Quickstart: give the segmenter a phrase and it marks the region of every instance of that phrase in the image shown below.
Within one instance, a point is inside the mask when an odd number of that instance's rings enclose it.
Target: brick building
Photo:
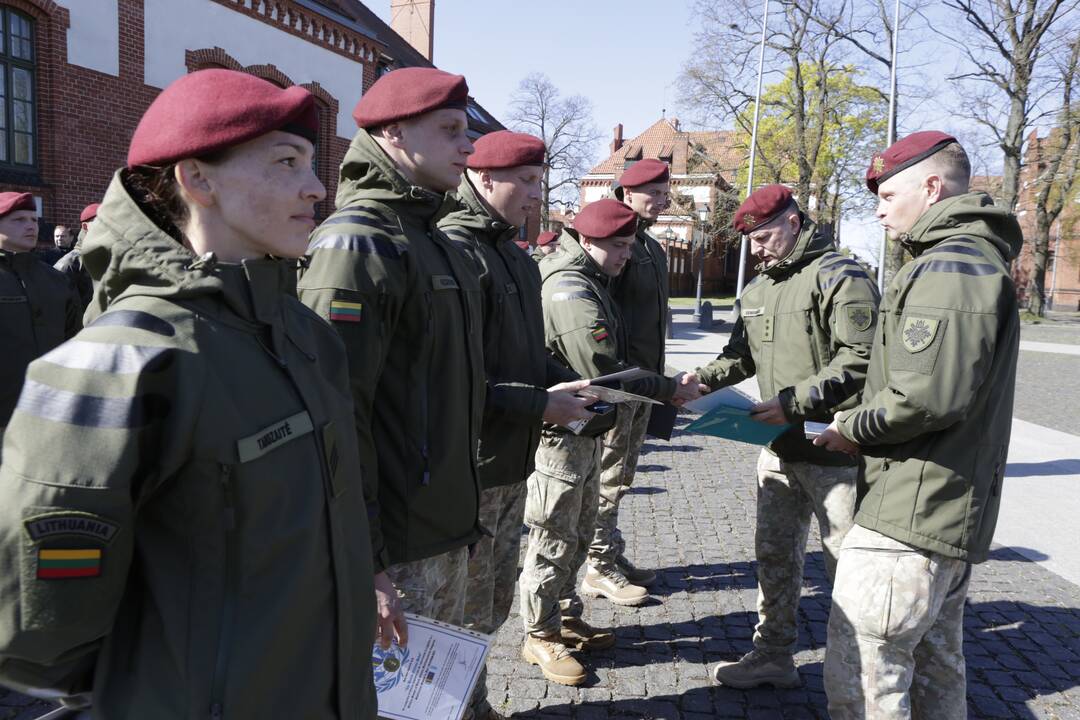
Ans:
[[[4,105],[0,120],[0,191],[30,191],[37,199],[42,220],[41,238],[50,243],[53,223],[74,224],[82,207],[100,199],[114,170],[124,164],[128,141],[142,113],[162,88],[183,74],[204,68],[221,67],[246,71],[285,87],[297,84],[307,88],[318,98],[321,119],[317,142],[316,172],[328,190],[328,199],[317,208],[321,217],[331,212],[339,166],[355,129],[351,109],[380,74],[401,66],[431,66],[434,1],[393,0],[394,22],[420,49],[414,47],[358,0],[0,0],[0,97]],[[474,100],[467,109],[473,137],[503,127]]]
[[[1075,196],[1066,205],[1051,229],[1045,280],[1045,309],[1060,311],[1080,311],[1080,209]],[[1028,138],[1025,160],[1021,172],[1021,190],[1016,210],[1024,236],[1024,243],[1019,257],[1013,267],[1013,275],[1021,305],[1026,306],[1029,300],[1029,288],[1032,282],[1033,249],[1036,237],[1034,204],[1036,191],[1035,180],[1045,169],[1041,154],[1046,138],[1038,138],[1038,131],[1032,131]]]
[[[739,167],[746,159],[745,149],[739,146],[736,133],[729,131],[684,131],[676,118],[662,118],[640,134],[624,140],[622,124],[615,127],[609,156],[582,178],[580,200],[582,206],[608,195],[625,170],[643,158],[661,159],[670,165],[672,203],[667,212],[659,217],[651,232],[664,245],[668,258],[672,295],[692,294],[695,290],[697,266],[704,254],[703,280],[705,294],[719,294],[733,289],[738,270],[738,246],[721,245],[712,237],[707,237],[706,222],[720,199],[720,194],[731,191]]]

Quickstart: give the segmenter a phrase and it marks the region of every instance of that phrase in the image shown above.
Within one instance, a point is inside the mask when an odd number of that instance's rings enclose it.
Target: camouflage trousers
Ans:
[[[577,573],[585,562],[595,526],[601,443],[600,439],[565,434],[544,433],[536,457],[536,471],[528,478],[525,518],[529,533],[525,558],[519,585],[521,593],[521,613],[526,634],[550,635],[559,633],[562,617],[580,617],[583,607],[576,586]]]
[[[797,613],[801,592],[806,549],[811,520],[817,517],[828,576],[833,578],[843,538],[852,524],[856,497],[857,468],[824,466],[807,462],[785,461],[763,448],[758,461],[757,520],[755,537],[758,583],[758,621],[754,636],[754,646],[770,652],[793,653],[797,640]]]
[[[641,449],[647,429],[651,406],[647,403],[624,403],[617,406],[616,424],[603,436],[600,466],[599,498],[595,531],[588,552],[588,563],[600,572],[617,572],[616,558],[624,552],[625,543],[618,528],[618,509],[620,501],[633,482]]]
[[[518,565],[527,485],[523,481],[487,489],[480,494],[479,523],[493,535],[481,539],[476,545],[468,562],[468,582],[465,595],[464,626],[486,634],[496,633],[509,616],[518,575]],[[473,693],[472,708],[477,717],[484,717],[488,709],[485,669],[481,671]]]
[[[829,621],[824,677],[830,715],[835,720],[963,720],[967,719],[963,627],[963,613],[971,572],[971,563],[915,548],[856,524],[848,534],[842,546]]]
[[[460,626],[464,619],[464,604],[468,565],[468,547],[463,547],[442,554],[420,560],[402,563],[389,567],[386,571],[401,597],[401,605],[404,611]]]

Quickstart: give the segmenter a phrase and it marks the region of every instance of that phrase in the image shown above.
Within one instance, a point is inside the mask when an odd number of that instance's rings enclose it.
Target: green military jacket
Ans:
[[[664,373],[669,287],[667,259],[662,246],[646,231],[651,222],[639,220],[633,254],[623,271],[612,283],[612,294],[618,305],[627,328],[628,358],[630,364],[658,373]],[[670,400],[677,388],[675,379],[668,379],[664,400]]]
[[[369,133],[360,129],[350,145],[342,165],[334,213],[311,235],[309,268],[300,275],[299,298],[334,326],[346,345],[364,478],[373,485],[370,516],[378,572],[390,565],[426,558],[474,543],[481,535],[478,518],[480,484],[476,464],[484,405],[485,381],[482,351],[482,295],[477,275],[468,258],[436,227],[439,220],[456,204],[451,198],[408,183]]]
[[[29,365],[26,384],[7,432],[0,478],[0,587],[0,683],[46,696],[93,692],[94,717],[169,720],[264,717],[366,719],[377,713],[370,663],[375,615],[370,543],[349,397],[345,351],[336,333],[288,293],[293,268],[269,259],[226,265],[195,255],[155,227],[126,191],[117,173],[85,245],[84,262],[100,283],[93,320],[78,335]]]
[[[697,373],[714,390],[756,375],[763,400],[778,397],[788,420],[795,426],[775,440],[769,448],[786,461],[806,461],[826,465],[849,465],[853,462],[847,455],[827,451],[806,440],[802,425],[805,420],[830,422],[836,409],[853,406],[864,384],[877,315],[878,293],[872,280],[858,263],[838,253],[832,238],[820,232],[814,223],[804,216],[800,235],[789,255],[769,268],[759,269],[759,274],[745,289],[738,305],[739,317],[721,356]]]
[[[465,252],[475,264],[484,295],[483,356],[488,381],[478,462],[481,481],[485,489],[524,481],[532,471],[535,452],[539,443],[542,419],[548,400],[546,388],[556,383],[577,379],[577,375],[550,357],[545,348],[540,274],[535,262],[514,243],[518,229],[493,217],[480,200],[468,179],[464,178],[457,193],[463,207],[449,214],[439,222],[439,228]]]
[[[583,377],[592,378],[630,369],[627,332],[618,306],[609,292],[609,279],[581,246],[576,231],[564,229],[560,237],[560,250],[541,261],[540,269],[543,280],[542,293],[546,345],[549,352],[561,363]],[[659,374],[622,384],[626,391],[658,400],[668,399],[671,380]],[[615,411],[593,418],[581,433],[587,435],[598,435],[614,425]],[[558,426],[545,425],[545,432],[564,433],[569,431]]]
[[[45,264],[34,252],[15,253],[0,251],[0,356],[0,436],[13,411],[21,389],[26,369],[30,362],[77,333],[81,326],[81,307],[73,286],[64,275]]]
[[[979,563],[986,558],[996,524],[1010,436],[1020,324],[1009,263],[1019,252],[1023,238],[1016,218],[982,193],[970,193],[943,200],[930,208],[902,240],[917,258],[902,268],[890,284],[881,305],[882,321],[875,338],[869,376],[861,405],[839,416],[839,432],[860,446],[862,455],[856,522],[898,540],[932,552]]]

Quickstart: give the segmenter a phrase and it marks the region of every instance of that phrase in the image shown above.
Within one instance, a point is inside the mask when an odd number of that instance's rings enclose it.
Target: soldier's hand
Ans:
[[[692,374],[686,374],[681,380],[672,399],[672,404],[680,408],[687,403],[697,399],[703,395],[709,393],[709,387],[696,381],[696,377]],[[691,382],[687,382],[686,377],[694,378]]]
[[[788,419],[785,415],[778,397],[768,401],[756,404],[750,409],[751,419],[768,424],[779,425],[788,423]]]
[[[593,417],[593,413],[585,409],[589,405],[595,402],[595,398],[583,397],[578,397],[575,393],[589,386],[589,380],[580,380],[571,382],[561,383],[548,388],[547,403],[543,417],[545,422],[561,425],[565,427],[578,420],[587,420]]]
[[[400,647],[406,647],[408,639],[408,630],[407,623],[396,588],[386,573],[382,572],[375,575],[376,611],[376,637],[381,647],[385,650],[390,648],[392,642],[396,641]]]
[[[836,452],[840,452],[851,455],[856,455],[859,451],[859,447],[845,438],[839,431],[837,427],[837,422],[834,420],[823,433],[813,440],[813,445],[824,447],[828,450]]]

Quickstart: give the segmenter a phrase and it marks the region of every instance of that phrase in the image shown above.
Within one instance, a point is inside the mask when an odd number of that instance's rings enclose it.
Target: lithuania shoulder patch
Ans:
[[[862,332],[868,330],[873,321],[873,311],[868,305],[854,305],[847,308],[847,317],[850,324],[855,330]]]
[[[905,349],[912,353],[917,353],[926,349],[932,344],[937,333],[940,322],[937,318],[907,317],[901,330],[902,342]]]
[[[340,322],[360,322],[362,315],[362,304],[358,303],[341,300],[332,300],[330,308],[330,320]]]
[[[594,340],[601,342],[607,339],[609,335],[608,331],[605,327],[601,326],[592,330],[591,334]]]
[[[110,543],[120,528],[117,524],[101,516],[82,512],[61,511],[42,514],[27,518],[23,521],[25,528],[33,541],[38,542],[51,537],[64,536],[81,536],[105,543]]]

